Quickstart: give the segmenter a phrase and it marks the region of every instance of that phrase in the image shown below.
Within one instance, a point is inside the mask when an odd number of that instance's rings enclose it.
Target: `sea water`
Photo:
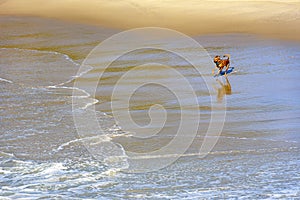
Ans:
[[[97,44],[119,31],[36,18],[1,17],[0,22],[5,29],[1,30],[0,51],[0,108],[1,112],[0,141],[0,197],[6,199],[38,199],[42,198],[73,199],[81,198],[86,199],[190,199],[213,198],[241,198],[254,199],[295,198],[300,197],[299,124],[300,114],[298,77],[299,73],[300,45],[248,35],[231,34],[194,37],[207,51],[212,56],[231,53],[231,66],[235,67],[235,71],[226,78],[211,79],[215,91],[212,96],[198,86],[201,80],[187,63],[173,55],[159,50],[148,50],[136,51],[121,58],[107,69],[94,95],[90,93],[89,85],[99,78],[96,72],[87,67],[79,74],[77,73],[83,60]],[[205,158],[199,157],[199,149],[203,141],[203,129],[199,131],[189,149],[175,162],[161,169],[146,173],[128,173],[129,164],[126,151],[146,152],[158,149],[172,140],[180,119],[180,107],[174,95],[169,91],[156,85],[150,85],[141,88],[133,95],[131,103],[132,115],[138,124],[144,125],[149,123],[148,111],[152,104],[161,104],[168,110],[168,118],[166,128],[158,135],[149,139],[136,139],[132,133],[122,130],[113,117],[111,103],[111,93],[119,77],[139,63],[150,62],[165,62],[182,73],[191,81],[200,102],[206,102],[207,98],[217,102],[226,102],[226,120],[217,144]],[[78,134],[73,117],[74,112],[86,112],[95,105],[97,119],[104,131],[102,135],[96,137],[88,132],[84,137]],[[108,149],[115,144],[119,151],[114,154],[109,152],[98,159],[86,148],[85,143],[97,143]],[[199,107],[202,112],[201,123],[208,124],[211,110],[205,103]],[[160,76],[160,68],[154,67],[150,73],[154,79]],[[184,91],[184,86],[178,85],[173,77],[163,77]],[[74,84],[75,80],[80,80],[84,87],[75,89]],[[131,87],[130,83],[122,86],[125,92]],[[165,154],[155,159],[162,160],[171,155]],[[186,51],[193,54],[193,49],[182,47]],[[72,108],[73,97],[79,99]],[[136,81],[145,78],[137,76]],[[192,116],[194,110],[188,110]]]

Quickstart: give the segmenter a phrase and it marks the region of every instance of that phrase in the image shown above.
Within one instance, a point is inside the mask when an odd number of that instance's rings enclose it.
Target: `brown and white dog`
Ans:
[[[229,70],[230,60],[230,56],[229,54],[225,54],[223,57],[223,59],[220,59],[222,58],[218,55],[214,57],[214,63],[216,64],[216,68],[219,70],[218,73],[218,74],[222,71],[224,67],[226,67],[225,70],[225,76],[227,73],[228,68]],[[212,73],[214,74],[214,69]]]

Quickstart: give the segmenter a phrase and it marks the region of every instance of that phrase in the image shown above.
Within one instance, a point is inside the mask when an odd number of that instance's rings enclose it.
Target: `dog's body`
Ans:
[[[214,57],[214,62],[216,65],[216,69],[217,67],[219,71],[218,74],[222,71],[224,67],[226,67],[225,70],[225,76],[227,73],[228,68],[229,70],[230,60],[230,55],[227,54],[222,57],[228,57],[225,59],[221,59],[221,57],[217,55],[217,56]],[[214,75],[214,71],[213,69],[213,73]]]

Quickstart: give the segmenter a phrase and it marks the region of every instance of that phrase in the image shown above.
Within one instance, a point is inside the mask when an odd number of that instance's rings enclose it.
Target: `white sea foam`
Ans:
[[[76,90],[83,93],[85,95],[79,96],[75,96],[73,97],[80,98],[87,98],[87,102],[82,106],[79,108],[84,109],[85,109],[92,105],[93,105],[99,102],[97,99],[91,98],[89,97],[91,96],[89,93],[82,89],[74,87],[70,87],[66,86],[65,85],[82,76],[87,73],[92,69],[94,69],[90,66],[85,66],[80,68],[81,71],[77,71],[79,72],[75,75],[70,77],[67,81],[54,85],[47,86],[46,88],[51,88],[55,89],[56,88],[65,89]],[[48,54],[59,55],[69,62],[78,67],[80,66],[80,63],[78,63],[71,58],[66,54],[55,51],[37,50],[33,49],[17,48],[2,48],[0,49],[7,50],[11,50],[11,49],[19,51],[24,51],[38,53],[43,53]],[[13,83],[12,81],[2,78],[0,78],[0,81],[11,83]]]
[[[10,48],[4,47],[5,48],[0,48],[0,49],[7,50],[11,50],[24,51],[36,53],[42,53],[49,54],[60,55],[70,62],[72,62],[74,65],[79,66],[80,64],[76,62],[72,59],[66,54],[61,53],[56,51],[38,50],[34,49],[22,48],[18,48],[14,47]]]
[[[15,157],[13,153],[9,153],[1,151],[0,152],[0,157],[14,158]]]
[[[214,151],[209,153],[209,155],[228,155],[241,154],[260,153],[282,152],[291,151],[297,151],[300,149],[297,147],[290,147],[288,148],[276,148],[260,149],[256,149],[238,150],[218,151]],[[149,155],[143,156],[133,156],[129,158],[134,160],[137,159],[148,159],[159,158],[163,158],[182,157],[187,157],[202,156],[206,154],[196,153],[186,153],[182,154],[169,154],[150,156]]]
[[[62,150],[71,145],[75,143],[75,144],[78,143],[88,141],[93,141],[91,140],[105,142],[111,141],[111,138],[106,135],[99,135],[101,136],[96,136],[81,138],[75,139],[67,142],[60,145],[57,149],[53,150],[54,153],[55,151],[55,153]]]
[[[13,83],[13,81],[2,78],[0,78],[0,81],[9,83]]]

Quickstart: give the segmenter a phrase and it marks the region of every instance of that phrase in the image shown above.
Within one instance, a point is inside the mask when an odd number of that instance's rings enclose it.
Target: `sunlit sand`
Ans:
[[[12,0],[8,1],[0,1],[0,14],[29,15],[56,18],[106,26],[111,27],[124,29],[148,26],[157,26],[171,28],[191,35],[218,33],[247,33],[260,34],[273,37],[288,39],[299,40],[300,30],[300,1],[284,0],[266,0],[268,1],[252,0],[233,1],[227,0],[206,0],[202,1],[190,0],[186,1],[174,0],[163,1],[153,0],[138,1],[138,0],[113,1],[101,0],[92,0],[88,1],[78,0],[66,0],[62,1],[58,0],[49,1],[31,0],[26,1],[18,0]]]

